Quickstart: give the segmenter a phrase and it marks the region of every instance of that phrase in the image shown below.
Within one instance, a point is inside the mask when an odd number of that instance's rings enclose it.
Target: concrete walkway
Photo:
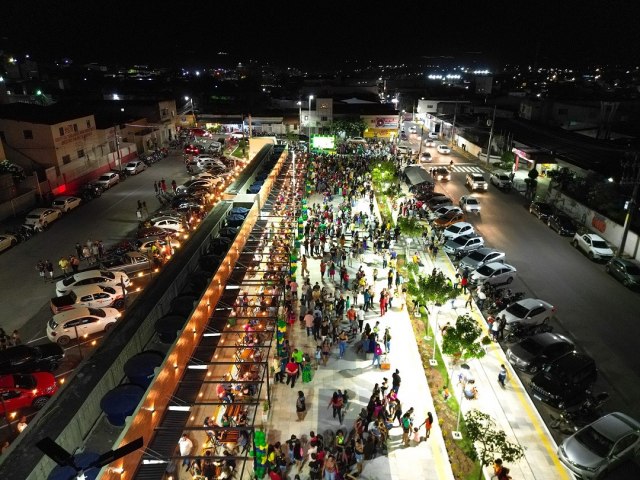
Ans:
[[[392,370],[384,371],[371,366],[371,360],[364,360],[361,354],[355,354],[354,342],[349,345],[344,359],[339,359],[336,346],[326,367],[320,366],[310,383],[304,384],[299,380],[294,389],[280,383],[273,386],[272,406],[270,410],[267,425],[269,442],[284,441],[295,435],[299,438],[312,430],[321,433],[342,428],[350,432],[360,410],[366,407],[375,383],[382,383],[384,377],[388,378],[391,385],[391,375],[395,369],[399,369],[402,380],[399,395],[405,412],[412,406],[415,411],[415,425],[421,424],[429,411],[435,416],[430,438],[417,445],[412,442],[410,447],[403,448],[401,444],[402,430],[398,425],[391,429],[388,444],[388,454],[366,462],[360,479],[390,479],[405,480],[418,478],[441,479],[454,479],[421,361],[407,310],[400,310],[397,298],[393,306],[384,317],[380,317],[378,307],[374,302],[375,312],[369,311],[365,320],[373,326],[376,321],[380,321],[380,333],[387,325],[391,327],[392,342],[388,357]],[[380,272],[375,291],[379,292],[387,283],[386,272],[382,269],[380,257],[368,252],[361,263],[355,259],[348,269],[351,279],[355,278],[355,273],[362,264],[368,279],[372,279],[373,268],[377,266]],[[350,400],[342,427],[327,407],[331,394],[338,389],[350,392]],[[313,357],[316,345],[312,337],[307,337],[305,329],[297,322],[287,333],[293,348],[301,348]],[[298,390],[303,390],[307,400],[307,415],[302,422],[295,421],[295,403]],[[307,262],[312,286],[316,282],[333,287],[331,280],[321,281],[319,267],[320,260],[312,258]],[[360,200],[353,211],[369,211],[368,201]],[[308,204],[323,203],[320,195],[312,195]],[[302,468],[301,479],[309,478],[306,463]],[[290,479],[298,472],[295,466],[288,473]],[[338,196],[333,203],[337,205],[342,198]],[[420,430],[424,436],[424,427]],[[347,296],[351,292],[343,292]]]

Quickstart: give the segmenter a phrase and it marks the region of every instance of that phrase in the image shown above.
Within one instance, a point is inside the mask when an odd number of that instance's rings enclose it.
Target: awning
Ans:
[[[404,169],[404,173],[410,185],[412,186],[427,182],[434,183],[434,181],[430,174],[424,169],[419,166],[409,166]]]

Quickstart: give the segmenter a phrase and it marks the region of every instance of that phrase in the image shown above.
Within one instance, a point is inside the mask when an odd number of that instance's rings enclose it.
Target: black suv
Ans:
[[[0,352],[0,375],[20,373],[30,373],[40,371],[44,371],[53,372],[59,365],[64,356],[64,349],[54,342],[35,346],[23,345],[14,346]]]
[[[510,347],[506,355],[510,363],[515,367],[523,371],[530,373],[537,373],[544,365],[553,361],[569,352],[574,351],[574,344],[562,335],[549,332],[533,335]]]
[[[597,369],[594,360],[589,356],[573,351],[544,366],[531,380],[530,385],[532,389],[533,397],[556,408],[563,409],[576,405],[583,401],[586,396],[586,392],[597,379]]]

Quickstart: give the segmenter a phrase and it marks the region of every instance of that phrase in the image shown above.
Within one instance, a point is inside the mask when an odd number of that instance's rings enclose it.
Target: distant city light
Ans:
[[[120,94],[115,93],[113,94],[112,95],[112,99],[115,100],[119,100],[121,99],[119,95]]]

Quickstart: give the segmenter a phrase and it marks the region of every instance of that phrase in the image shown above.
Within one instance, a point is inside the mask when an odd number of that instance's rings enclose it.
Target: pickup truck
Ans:
[[[573,246],[581,250],[592,260],[608,260],[614,257],[614,253],[605,240],[595,234],[588,233],[582,234],[576,233],[573,238],[572,243]]]
[[[119,256],[114,257],[103,260],[100,265],[100,269],[111,271],[122,271],[129,275],[135,273],[146,270],[150,270],[153,266],[149,258],[141,252],[132,251]]]

